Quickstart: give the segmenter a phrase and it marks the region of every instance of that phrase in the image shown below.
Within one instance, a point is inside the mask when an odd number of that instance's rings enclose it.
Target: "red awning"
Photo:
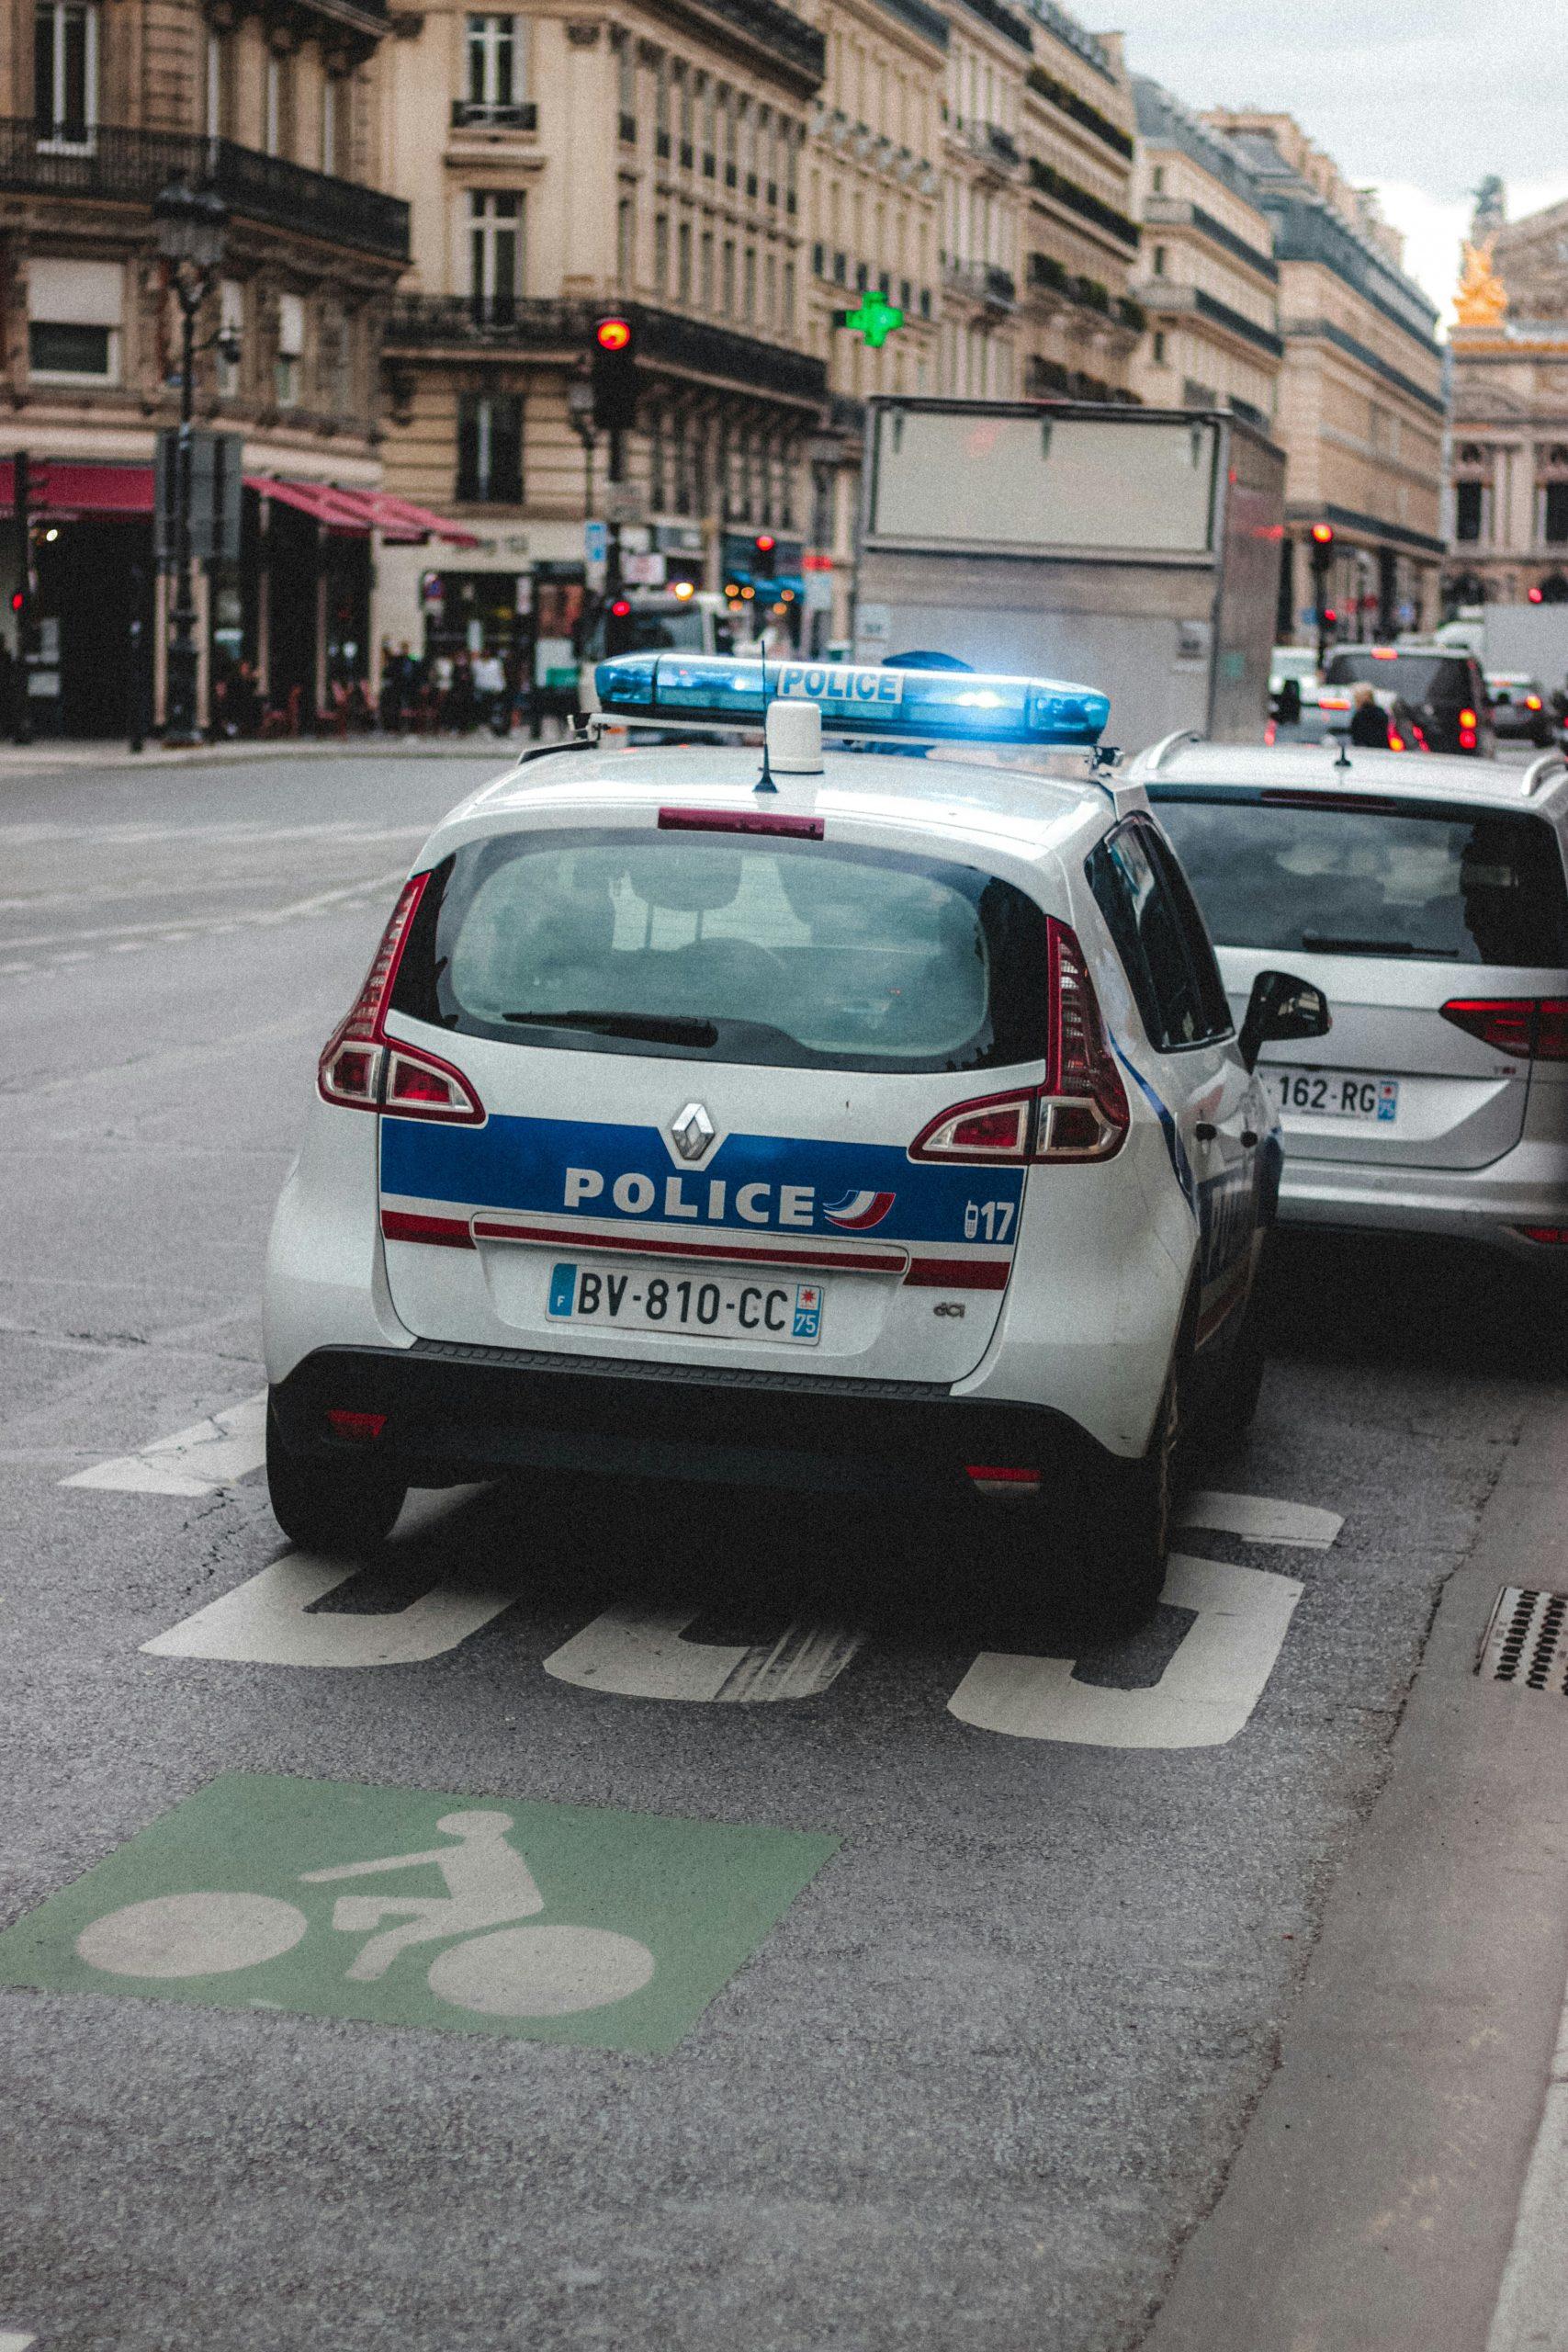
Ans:
[[[108,517],[151,515],[153,509],[153,474],[151,467],[72,461],[32,456],[29,469],[29,513],[41,519],[65,520],[86,516]],[[12,458],[0,459],[0,507],[13,508],[15,497],[15,467]]]
[[[351,534],[367,535],[372,525],[358,494],[325,484],[245,474],[244,485],[261,495],[293,507],[313,517],[330,529]]]
[[[412,541],[433,536],[458,548],[473,548],[482,543],[476,536],[416,503],[389,492],[363,493],[388,539]]]
[[[363,535],[375,528],[394,542],[417,543],[434,536],[463,548],[479,544],[475,537],[412,502],[383,492],[354,490],[312,482],[245,475],[246,486],[264,496],[276,499],[317,518],[329,530]]]

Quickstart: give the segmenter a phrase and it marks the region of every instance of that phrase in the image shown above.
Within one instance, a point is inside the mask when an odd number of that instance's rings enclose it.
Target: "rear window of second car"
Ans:
[[[1450,657],[1425,654],[1380,655],[1371,651],[1348,650],[1333,654],[1324,675],[1329,685],[1351,685],[1364,682],[1414,705],[1424,703],[1464,704],[1474,687],[1467,663]]]
[[[434,869],[400,964],[394,1009],[456,1032],[536,1046],[765,1065],[893,1072],[960,1071],[1039,1061],[1048,1044],[1047,922],[1042,908],[1005,879],[956,862],[828,843],[644,831],[496,837],[467,845]]]
[[[1568,893],[1556,834],[1543,820],[1524,813],[1423,803],[1315,804],[1309,798],[1181,788],[1151,794],[1217,943],[1275,952],[1363,953],[1468,964],[1555,967],[1568,963]]]

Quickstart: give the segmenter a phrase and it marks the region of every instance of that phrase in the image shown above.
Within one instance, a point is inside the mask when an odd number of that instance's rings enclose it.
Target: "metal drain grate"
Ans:
[[[1551,1690],[1568,1694],[1568,1594],[1506,1586],[1499,1591],[1477,1657],[1475,1673],[1490,1672],[1492,1679],[1538,1690]]]

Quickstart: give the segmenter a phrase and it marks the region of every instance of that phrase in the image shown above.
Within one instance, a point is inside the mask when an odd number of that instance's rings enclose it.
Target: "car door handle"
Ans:
[[[1217,1136],[1218,1130],[1214,1124],[1205,1121],[1199,1121],[1195,1125],[1194,1133],[1198,1141],[1206,1143],[1213,1141]]]

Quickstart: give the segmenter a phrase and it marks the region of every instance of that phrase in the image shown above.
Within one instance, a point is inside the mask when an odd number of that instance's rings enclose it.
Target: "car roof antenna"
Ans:
[[[772,774],[767,723],[769,703],[768,691],[768,664],[764,654],[761,663],[762,678],[762,762],[761,773],[754,789],[757,794],[769,793],[776,794],[778,788]]]

